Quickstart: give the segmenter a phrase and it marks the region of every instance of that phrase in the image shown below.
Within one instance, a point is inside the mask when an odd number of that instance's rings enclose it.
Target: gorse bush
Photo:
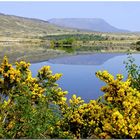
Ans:
[[[5,57],[1,65],[0,70],[0,91],[1,95],[0,100],[0,137],[3,138],[48,138],[55,137],[52,132],[53,128],[59,120],[61,116],[61,112],[57,109],[63,108],[66,100],[65,94],[68,93],[63,91],[55,82],[61,77],[61,74],[55,74],[53,75],[51,70],[49,66],[45,66],[39,70],[36,78],[33,78],[29,69],[29,63],[22,62],[16,62],[16,67],[14,68],[8,62],[7,58]]]
[[[97,71],[96,76],[107,84],[100,89],[105,93],[105,94],[96,100],[90,100],[87,104],[81,98],[74,95],[67,101],[66,97],[67,92],[62,90],[56,82],[63,74],[53,74],[49,66],[45,66],[38,71],[37,77],[33,78],[29,69],[29,63],[22,62],[16,62],[15,68],[10,64],[8,62],[7,58],[5,57],[0,67],[0,91],[1,95],[0,102],[0,138],[140,138],[140,93],[139,88],[134,87],[133,84],[134,81],[132,76],[128,76],[125,82],[123,79],[123,75],[120,74],[116,75],[116,78],[110,74],[106,71]]]
[[[64,120],[66,120],[64,124],[68,127],[69,125],[70,130],[76,137],[83,138],[139,138],[140,130],[139,116],[140,112],[140,104],[139,106],[140,98],[140,92],[130,87],[131,81],[132,80],[128,78],[126,81],[122,81],[123,76],[119,74],[117,75],[116,79],[110,74],[106,71],[100,72],[102,71],[100,71],[96,73],[97,77],[104,81],[107,85],[103,87],[102,88],[101,90],[105,93],[103,97],[97,100],[92,100],[88,103],[84,103],[79,97],[77,98],[76,98],[75,94],[71,100],[70,98],[70,104],[71,104],[66,111]]]

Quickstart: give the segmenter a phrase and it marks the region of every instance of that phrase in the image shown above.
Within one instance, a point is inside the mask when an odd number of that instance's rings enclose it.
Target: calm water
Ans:
[[[31,65],[31,69],[33,73],[33,76],[35,76],[37,72],[38,69],[45,65],[50,65],[53,72],[54,73],[63,73],[63,74],[62,78],[58,81],[59,84],[63,89],[68,91],[69,93],[67,97],[70,98],[72,94],[77,94],[77,96],[81,96],[85,101],[89,101],[91,99],[96,99],[103,94],[100,90],[100,89],[104,84],[106,84],[101,81],[95,76],[95,72],[99,70],[108,70],[111,74],[115,75],[119,73],[125,75],[125,77],[127,76],[125,70],[125,65],[123,64],[124,60],[127,60],[127,55],[125,54],[94,54],[90,55],[83,55],[71,56],[60,58],[54,59],[44,62],[36,63]],[[140,65],[140,54],[134,54],[133,56],[136,60],[136,64]]]

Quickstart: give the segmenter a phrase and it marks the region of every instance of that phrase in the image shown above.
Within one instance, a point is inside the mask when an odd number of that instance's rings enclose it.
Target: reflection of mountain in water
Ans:
[[[50,63],[59,64],[65,64],[80,65],[100,65],[104,63],[108,60],[112,58],[118,56],[123,55],[125,54],[119,53],[99,53],[97,54],[93,54],[83,55],[69,56],[60,58],[50,59],[49,61]]]

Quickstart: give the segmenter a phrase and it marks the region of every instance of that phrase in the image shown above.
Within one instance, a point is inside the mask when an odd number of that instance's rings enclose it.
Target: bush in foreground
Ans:
[[[115,78],[110,74],[106,71],[97,71],[96,76],[107,84],[103,87],[101,89],[105,94],[97,100],[92,100],[88,103],[86,103],[79,97],[74,94],[68,102],[65,96],[67,92],[61,89],[56,82],[61,76],[61,74],[53,74],[49,66],[45,66],[38,71],[37,77],[33,78],[29,69],[29,64],[22,61],[18,63],[17,61],[15,69],[10,63],[9,65],[7,58],[5,57],[0,67],[0,91],[1,95],[0,102],[0,138],[140,138],[140,93],[138,89],[134,87],[132,83],[134,79],[131,75],[123,82],[123,77],[120,73]]]

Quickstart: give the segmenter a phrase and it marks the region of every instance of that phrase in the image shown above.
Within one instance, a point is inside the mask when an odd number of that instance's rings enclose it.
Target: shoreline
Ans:
[[[126,54],[130,53],[135,54],[140,54],[140,52],[136,51],[130,51],[132,52],[124,51],[103,51],[97,52],[93,51],[95,52],[89,51],[79,51],[71,53],[63,52],[64,51],[60,52],[59,50],[59,53],[55,53],[51,55],[49,52],[45,53],[41,53],[37,55],[27,55],[27,56],[25,55],[20,57],[14,58],[11,57],[11,58],[7,56],[9,60],[10,63],[14,65],[16,61],[17,62],[23,61],[28,62],[32,64],[39,63],[47,61],[54,59],[66,57],[72,56],[83,55],[101,54]]]
[[[130,53],[135,54],[140,54],[140,52],[136,51],[138,52],[128,52],[122,51],[124,52],[120,51],[121,52],[117,51],[113,51],[115,52],[80,52],[70,53],[66,53],[61,55],[57,55],[53,57],[47,58],[45,60],[45,58],[42,60],[30,60],[31,65],[32,64],[39,63],[47,61],[54,59],[66,57],[70,56],[85,55],[100,54],[126,54]]]

